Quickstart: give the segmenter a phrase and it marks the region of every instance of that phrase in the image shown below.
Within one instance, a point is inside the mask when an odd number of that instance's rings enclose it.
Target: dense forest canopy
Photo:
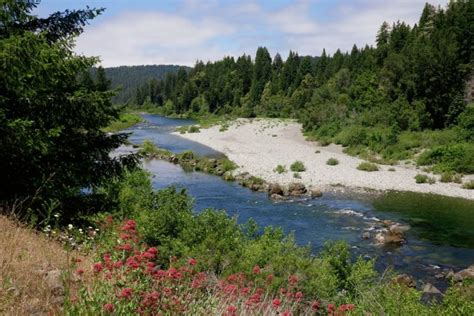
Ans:
[[[237,58],[227,57],[219,61],[205,63],[199,61],[189,73],[183,70],[169,75],[162,81],[151,81],[139,87],[135,102],[140,105],[147,101],[165,109],[167,113],[208,112],[221,114],[230,113],[246,116],[264,115],[275,117],[293,117],[301,119],[306,129],[333,134],[345,125],[344,120],[356,120],[365,125],[383,124],[389,126],[395,125],[402,130],[416,130],[428,128],[442,128],[455,124],[466,106],[463,95],[466,80],[471,72],[473,56],[474,25],[473,21],[474,5],[472,1],[451,1],[445,10],[426,4],[418,24],[411,26],[399,21],[391,25],[383,23],[376,36],[376,46],[354,47],[350,52],[337,51],[331,56],[324,51],[319,58],[303,57],[292,51],[284,62],[278,53],[272,58],[265,47],[258,48],[255,59],[245,55]],[[319,129],[325,126],[329,130],[324,132]],[[334,121],[334,125],[328,126],[328,121]]]
[[[117,93],[112,98],[112,102],[116,104],[126,104],[134,102],[137,97],[137,87],[142,86],[149,81],[153,81],[153,82],[165,79],[167,73],[171,73],[176,74],[180,67],[182,67],[189,71],[191,68],[176,65],[140,65],[136,66],[121,66],[104,68],[106,77],[110,79],[112,89],[118,89]],[[97,71],[92,71],[94,75]]]

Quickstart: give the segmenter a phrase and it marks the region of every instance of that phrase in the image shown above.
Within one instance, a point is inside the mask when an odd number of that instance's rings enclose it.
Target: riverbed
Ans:
[[[233,182],[226,182],[219,177],[199,172],[186,172],[179,166],[165,161],[154,160],[143,163],[153,176],[153,184],[156,189],[172,186],[186,189],[194,199],[196,213],[208,208],[223,209],[231,216],[236,216],[241,224],[252,218],[261,226],[271,225],[281,227],[288,233],[294,233],[296,241],[301,245],[309,244],[315,255],[328,240],[343,240],[349,243],[355,255],[376,259],[376,266],[379,272],[389,268],[410,274],[423,281],[432,283],[442,288],[446,286],[446,280],[440,276],[443,271],[462,269],[474,263],[474,201],[428,194],[392,192],[381,194],[363,194],[352,192],[330,192],[317,199],[299,198],[283,202],[274,202],[264,193],[251,191]],[[208,147],[173,134],[177,126],[194,124],[192,120],[169,119],[155,115],[143,115],[146,121],[129,129],[131,143],[141,143],[147,139],[152,141],[158,146],[177,153],[190,150],[200,155],[218,157],[222,154]],[[406,235],[407,243],[399,247],[385,247],[375,244],[373,239],[362,239],[363,232],[373,233],[380,227],[381,221],[387,219],[412,226]]]

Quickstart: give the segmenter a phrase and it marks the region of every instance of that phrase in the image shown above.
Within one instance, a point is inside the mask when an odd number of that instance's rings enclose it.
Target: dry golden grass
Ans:
[[[84,265],[88,264],[87,259],[65,250],[62,245],[31,229],[23,226],[15,221],[4,216],[0,215],[0,315],[56,314],[60,314],[63,296],[55,295],[47,285],[44,278],[44,271],[59,269],[65,274],[69,273],[73,274],[73,258],[81,257]],[[68,281],[65,288],[69,288],[72,281]]]

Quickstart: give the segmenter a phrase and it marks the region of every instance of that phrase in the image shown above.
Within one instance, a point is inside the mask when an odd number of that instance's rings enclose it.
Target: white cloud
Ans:
[[[351,0],[331,2],[327,0],[297,1],[289,5],[271,10],[262,3],[249,0],[235,3],[230,2],[188,0],[172,14],[157,11],[143,12],[130,12],[106,19],[100,23],[87,27],[85,33],[78,39],[76,51],[89,55],[100,56],[104,66],[143,64],[174,64],[193,65],[196,60],[217,60],[226,55],[236,56],[245,53],[253,55],[258,46],[267,46],[273,55],[279,51],[283,56],[290,50],[296,51],[303,55],[319,55],[324,47],[329,53],[333,53],[339,48],[344,51],[350,50],[354,42],[359,47],[374,43],[377,30],[384,20],[392,24],[398,20],[413,24],[417,22],[426,0]],[[444,6],[448,0],[430,0],[431,4]]]

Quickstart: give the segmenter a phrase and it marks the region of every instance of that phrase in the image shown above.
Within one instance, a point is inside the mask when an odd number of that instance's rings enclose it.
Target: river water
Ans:
[[[474,263],[474,202],[465,200],[424,194],[391,192],[386,194],[378,194],[364,195],[352,193],[328,193],[317,199],[296,199],[285,202],[274,202],[264,193],[251,191],[233,182],[226,182],[219,177],[199,172],[186,172],[179,166],[164,161],[155,160],[145,163],[145,167],[153,174],[153,185],[157,189],[173,186],[184,188],[193,196],[197,213],[207,208],[224,209],[230,216],[237,216],[240,223],[252,218],[261,226],[268,225],[282,227],[286,233],[294,232],[296,240],[300,245],[310,244],[315,254],[327,240],[344,240],[350,244],[355,254],[370,258],[376,258],[376,267],[380,271],[390,268],[413,275],[418,278],[444,288],[446,284],[445,279],[434,277],[441,271],[451,269],[458,270]],[[129,138],[132,143],[141,143],[147,139],[152,141],[158,146],[177,153],[187,150],[191,150],[200,155],[218,157],[220,153],[200,144],[171,134],[177,126],[193,124],[193,120],[170,119],[155,115],[144,115],[145,123],[138,124],[127,131],[132,133]],[[412,226],[406,235],[407,243],[400,247],[384,247],[374,244],[373,240],[365,240],[360,237],[367,231],[372,232],[380,226],[380,220],[388,219]]]

